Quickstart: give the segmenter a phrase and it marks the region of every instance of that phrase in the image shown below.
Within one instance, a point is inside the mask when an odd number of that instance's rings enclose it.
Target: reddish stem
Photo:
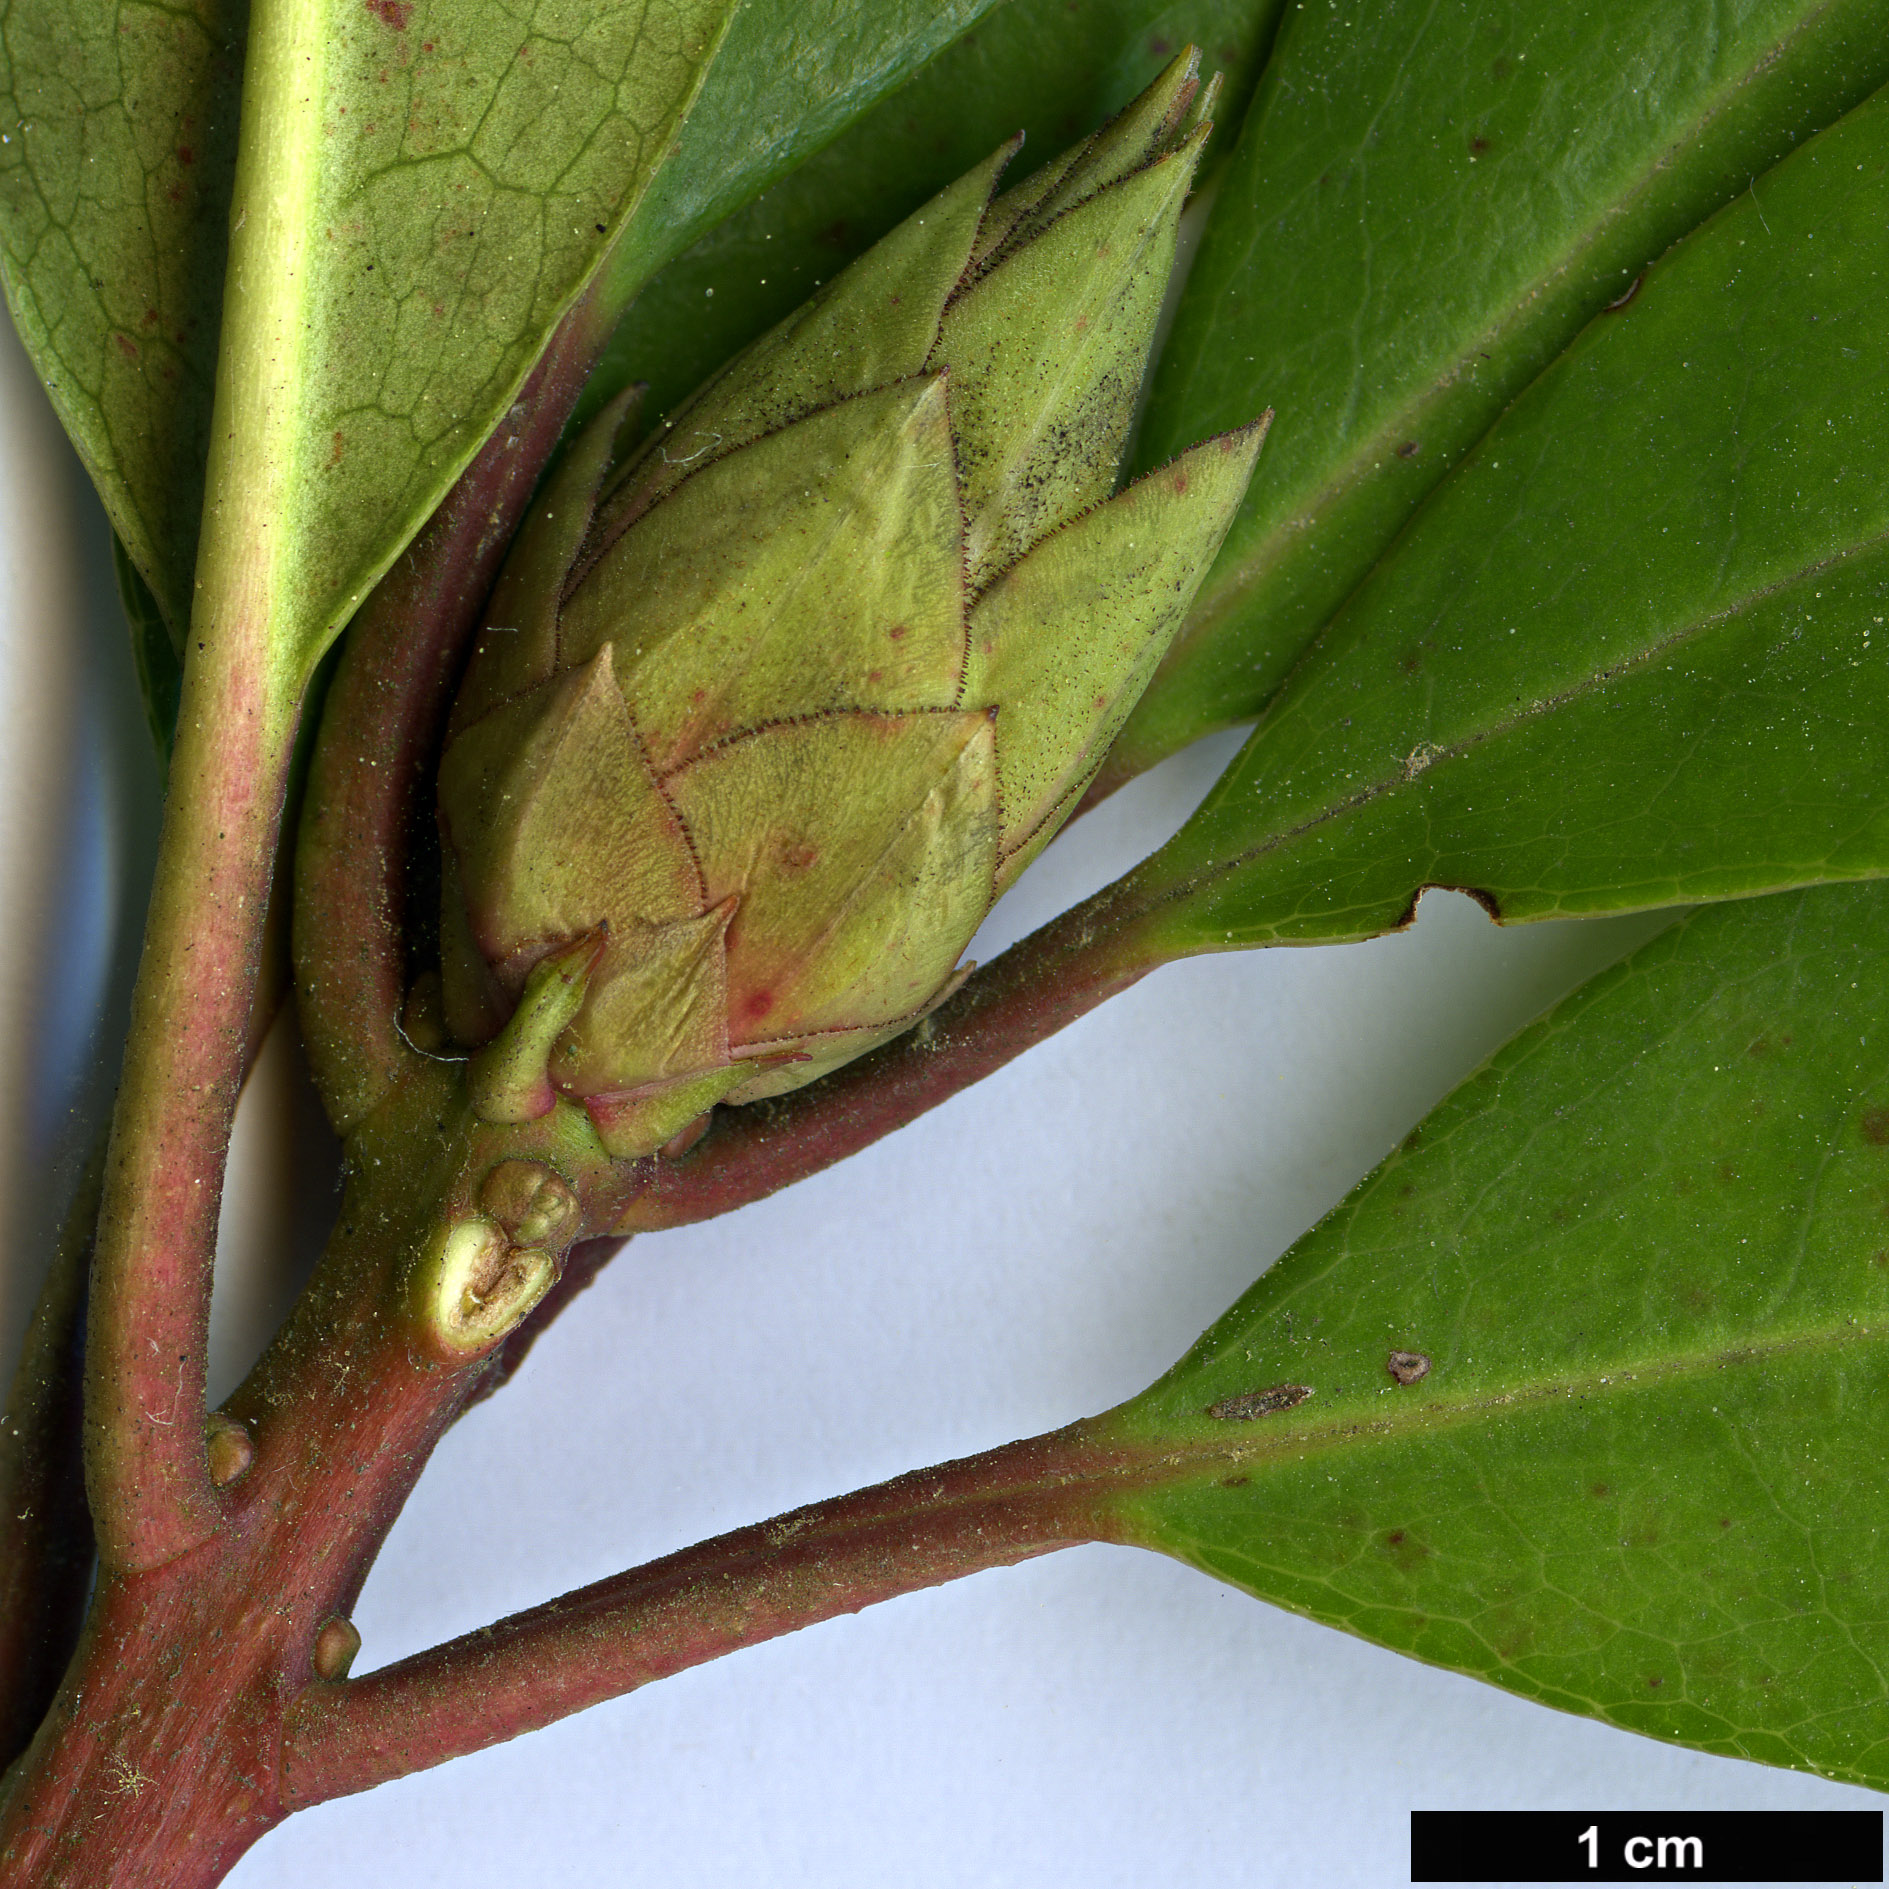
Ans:
[[[351,1793],[495,1744],[732,1651],[889,1598],[1112,1534],[1105,1501],[1141,1468],[1142,1457],[1106,1442],[1094,1421],[925,1471],[743,1529],[585,1588],[357,1680],[313,1685],[289,1713],[282,1764],[286,1800],[297,1808]]]
[[[50,1702],[78,1637],[93,1554],[92,1528],[85,1498],[81,1447],[85,1297],[102,1174],[102,1146],[84,1173],[34,1312],[0,1432],[0,1771],[25,1748]]]
[[[207,1538],[220,1514],[205,1463],[202,1434],[212,1262],[230,1124],[243,1070],[273,860],[292,749],[296,705],[264,673],[253,637],[227,629],[194,643],[188,657],[156,875],[133,1000],[125,1066],[107,1156],[89,1315],[86,1410],[88,1491],[102,1557],[120,1568],[154,1567]]]
[[[426,1192],[411,1176],[370,1160],[351,1193],[322,1268],[268,1355],[229,1407],[254,1441],[250,1467],[218,1497],[222,1526],[214,1537],[147,1571],[102,1569],[82,1644],[58,1697],[0,1799],[0,1882],[95,1888],[201,1889],[218,1881],[244,1849],[287,1813],[277,1763],[284,1709],[309,1678],[320,1623],[350,1609],[373,1556],[469,1385],[470,1373],[446,1371],[413,1356],[398,1310],[400,1278]]]
[[[814,1084],[777,1100],[717,1111],[711,1129],[688,1155],[656,1163],[616,1229],[625,1233],[682,1225],[722,1214],[819,1171],[932,1109],[1139,980],[1161,960],[1138,943],[1117,915],[1142,916],[1118,883],[1048,924],[972,975],[958,992],[913,1031]]]
[[[397,1029],[408,980],[409,874],[418,831],[431,814],[437,754],[459,669],[511,539],[608,335],[594,289],[565,317],[504,418],[438,510],[356,617],[329,694],[310,774],[298,849],[294,953],[301,1015],[311,1064],[337,1130],[345,1134],[389,1089],[407,1052]]]

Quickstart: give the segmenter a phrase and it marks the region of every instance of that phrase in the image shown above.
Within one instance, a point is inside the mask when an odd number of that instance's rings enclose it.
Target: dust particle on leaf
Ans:
[[[1314,1395],[1312,1387],[1286,1384],[1232,1396],[1218,1401],[1207,1408],[1206,1414],[1214,1419],[1230,1421],[1248,1421],[1292,1408]]]
[[[1424,1353],[1394,1349],[1388,1356],[1385,1369],[1401,1385],[1414,1384],[1428,1374],[1432,1367],[1432,1360]]]

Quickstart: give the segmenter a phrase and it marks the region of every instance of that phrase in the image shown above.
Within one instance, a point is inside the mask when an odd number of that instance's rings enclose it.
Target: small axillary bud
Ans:
[[[207,1426],[206,1447],[207,1466],[212,1483],[219,1488],[227,1488],[238,1480],[250,1466],[254,1457],[253,1441],[246,1427],[238,1421],[219,1414],[211,1417]]]
[[[424,1250],[413,1277],[410,1303],[431,1349],[447,1363],[465,1363],[483,1355],[518,1326],[555,1282],[559,1271],[558,1255],[541,1246],[514,1246],[497,1220],[474,1214],[438,1232]]]
[[[539,1162],[510,1158],[496,1165],[486,1176],[480,1190],[480,1205],[519,1246],[565,1249],[576,1234],[581,1209],[576,1194],[565,1178]]]
[[[468,1074],[469,1092],[475,1112],[486,1122],[514,1124],[536,1120],[551,1112],[557,1098],[549,1074],[552,1048],[583,1007],[591,975],[608,942],[608,927],[601,926],[540,961],[529,974],[518,1006],[499,1036],[472,1059]]]
[[[335,1613],[326,1618],[318,1628],[311,1656],[311,1666],[316,1678],[326,1681],[339,1681],[346,1678],[362,1644],[361,1635],[350,1619]]]

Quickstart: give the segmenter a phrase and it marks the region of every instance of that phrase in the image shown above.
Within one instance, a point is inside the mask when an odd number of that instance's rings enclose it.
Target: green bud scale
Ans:
[[[1211,102],[1188,53],[1105,130],[1001,196],[993,192],[1016,141],[940,195],[711,380],[644,450],[621,454],[627,397],[571,446],[513,548],[454,710],[439,783],[445,854],[442,969],[448,1029],[470,1047],[495,1120],[539,1113],[560,1093],[584,1104],[613,1155],[651,1153],[718,1102],[742,1103],[796,1087],[904,1031],[956,986],[961,954],[989,908],[1074,808],[1183,617],[1244,493],[1265,421],[1205,443],[1117,494],[1114,488]]]

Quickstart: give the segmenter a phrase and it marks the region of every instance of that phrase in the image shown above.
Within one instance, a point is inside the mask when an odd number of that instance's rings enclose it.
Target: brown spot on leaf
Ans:
[[[1413,458],[1421,451],[1420,442],[1413,440],[1408,440],[1395,447],[1395,453],[1397,457],[1405,459]]]
[[[1416,1571],[1433,1552],[1420,1538],[1411,1536],[1406,1529],[1400,1528],[1386,1533],[1382,1539],[1383,1546],[1400,1570],[1408,1573]]]
[[[774,996],[771,990],[761,989],[755,991],[748,996],[743,1007],[746,1015],[755,1019],[763,1017],[773,1008]]]
[[[1648,1687],[1652,1689],[1657,1689],[1663,1684],[1663,1680],[1661,1676],[1655,1675],[1648,1678],[1647,1683]]]
[[[405,30],[409,23],[411,12],[411,0],[364,0],[369,13],[397,32]]]
[[[122,333],[115,333],[114,340],[121,353],[128,359],[136,361],[139,357],[139,350],[132,338]]]
[[[1731,1518],[1720,1518],[1718,1524],[1721,1529],[1728,1529],[1732,1526]]]
[[[1207,1408],[1206,1414],[1219,1421],[1249,1421],[1295,1407],[1315,1394],[1310,1386],[1283,1384],[1266,1389],[1239,1394],[1222,1399]]]
[[[1597,1482],[1591,1486],[1590,1494],[1597,1499],[1606,1499],[1611,1493],[1610,1486],[1604,1482]]]
[[[1861,1126],[1864,1137],[1873,1145],[1882,1146],[1889,1145],[1889,1107],[1880,1107],[1865,1112],[1861,1118]]]
[[[187,167],[194,163],[194,150],[188,146],[178,146],[176,153],[179,162]]]
[[[1472,154],[1479,156],[1486,153],[1490,148],[1490,141],[1485,137],[1478,135],[1470,139],[1469,148]]]
[[[1882,1270],[1889,1270],[1889,1249],[1878,1249],[1872,1257],[1872,1263],[1875,1268]]]
[[[1221,1486],[1225,1488],[1238,1488],[1248,1486],[1251,1479],[1249,1475],[1241,1474],[1222,1479]]]
[[[338,430],[333,433],[330,456],[327,463],[331,468],[340,463],[345,451],[345,438],[343,432]]]
[[[1385,1369],[1401,1385],[1414,1384],[1429,1374],[1433,1363],[1428,1355],[1414,1351],[1394,1350],[1388,1356]]]

